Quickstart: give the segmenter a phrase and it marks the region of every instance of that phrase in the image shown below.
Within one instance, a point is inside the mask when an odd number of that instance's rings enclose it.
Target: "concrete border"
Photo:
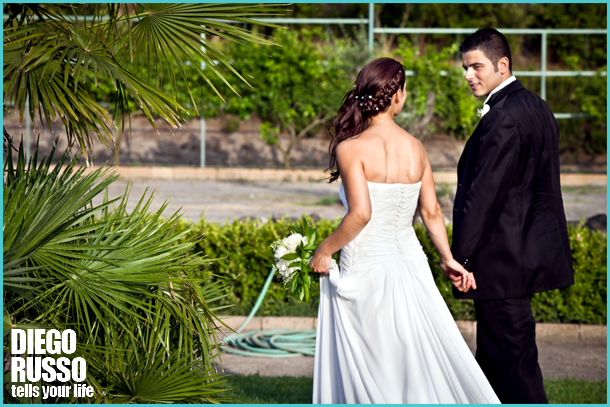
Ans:
[[[146,166],[132,167],[121,166],[112,168],[124,179],[134,179],[138,178],[155,179],[228,180],[267,181],[285,181],[320,182],[326,179],[330,174],[318,169],[297,169],[293,170],[275,169],[225,168],[170,167]],[[603,174],[567,174],[561,174],[561,186],[607,186],[607,176]],[[457,172],[445,171],[433,172],[435,183],[444,184],[457,184]],[[100,166],[92,166],[88,171],[95,171]]]
[[[607,325],[569,324],[547,323],[537,323],[536,328],[536,335],[538,339],[556,339],[566,341],[606,341],[607,335]],[[316,329],[317,322],[317,318],[313,317],[254,317],[250,322],[244,331],[282,329],[294,329],[299,330]],[[474,336],[476,333],[476,321],[464,321],[458,320],[456,323],[461,333],[465,336]],[[247,316],[229,316],[223,318],[223,322],[232,329],[236,330],[242,325]],[[227,332],[231,332],[225,328],[221,331]]]

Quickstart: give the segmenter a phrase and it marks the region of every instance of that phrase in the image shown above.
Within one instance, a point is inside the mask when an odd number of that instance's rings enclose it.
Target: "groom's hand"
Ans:
[[[453,285],[461,292],[468,292],[471,288],[476,289],[477,288],[475,279],[473,274],[467,271],[463,266],[453,259],[446,262],[441,262],[441,268],[444,272],[446,276],[450,279]]]

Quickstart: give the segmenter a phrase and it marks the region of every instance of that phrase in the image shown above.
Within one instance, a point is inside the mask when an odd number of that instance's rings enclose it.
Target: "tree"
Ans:
[[[558,60],[564,63],[569,69],[582,70],[597,69],[606,65],[607,57],[607,40],[606,35],[593,35],[589,36],[581,35],[557,35],[548,37],[548,47],[551,60]],[[607,28],[607,3],[591,4],[567,3],[565,4],[537,4],[533,5],[536,19],[534,27],[549,28]]]
[[[585,124],[584,129],[585,131],[580,134],[581,140],[580,144],[587,153],[594,155],[604,153],[607,148],[607,77],[601,73],[606,71],[606,65],[598,69],[598,74],[591,78],[587,78],[584,84],[580,84],[575,90],[575,96],[580,102],[581,111],[590,115]]]
[[[387,36],[384,34],[380,34],[380,42],[382,45],[382,50],[383,54],[387,54],[391,52],[397,35],[393,33]],[[415,5],[412,3],[406,3],[404,6],[404,11],[401,18],[400,22],[398,25],[399,28],[404,28],[409,20],[410,13],[411,13]],[[375,27],[382,27],[381,19],[380,17],[385,4],[381,3],[376,5],[375,10]]]
[[[206,114],[216,115],[220,112],[235,114],[244,120],[251,115],[258,115],[263,121],[261,128],[262,137],[282,154],[285,168],[290,168],[290,155],[296,145],[304,138],[313,133],[336,113],[340,105],[342,96],[349,90],[349,80],[341,69],[337,67],[336,57],[332,55],[325,55],[321,48],[314,46],[313,41],[320,31],[312,30],[276,32],[272,35],[282,42],[282,47],[265,48],[257,44],[245,49],[230,46],[228,52],[232,57],[234,65],[251,78],[254,89],[244,88],[240,98],[231,94],[223,105],[217,97],[208,107]]]
[[[411,117],[400,123],[407,127],[416,137],[423,139],[430,130],[427,126],[433,114],[442,119],[443,130],[456,137],[465,139],[469,137],[479,119],[475,109],[482,107],[482,101],[473,97],[469,87],[463,77],[462,69],[449,62],[457,50],[457,44],[446,47],[439,51],[434,51],[433,46],[429,45],[426,52],[420,53],[418,46],[411,44],[408,40],[399,38],[399,46],[395,53],[402,61],[407,70],[414,70],[415,76],[407,77],[407,103],[404,111],[411,113]]]
[[[187,62],[198,71],[199,83],[188,85],[187,90],[196,111],[198,107],[192,92],[193,85],[211,87],[218,93],[211,80],[216,75],[232,92],[236,89],[218,69],[223,66],[244,85],[251,86],[231,65],[226,56],[214,48],[204,36],[216,36],[241,44],[278,45],[273,42],[240,27],[223,22],[218,19],[251,24],[261,24],[252,17],[274,16],[283,10],[278,6],[219,4],[130,3],[84,4],[79,5],[26,3],[16,4],[5,3],[3,11],[9,16],[4,23],[4,105],[14,103],[23,119],[24,114],[29,114],[34,122],[37,112],[41,122],[50,125],[58,116],[66,129],[70,144],[77,143],[87,159],[91,159],[93,134],[108,146],[114,144],[114,133],[122,134],[130,113],[129,104],[132,100],[156,130],[155,118],[159,118],[172,128],[179,128],[187,110],[177,102],[175,92],[168,94],[158,90],[164,82],[169,82],[175,90],[178,80],[189,81],[183,66]],[[89,82],[96,86],[99,77],[109,78],[117,95],[111,112],[100,105],[86,89],[85,83]],[[208,67],[205,71],[199,67],[202,60]],[[86,19],[77,19],[76,14],[85,15]],[[24,111],[29,98],[29,111]]]

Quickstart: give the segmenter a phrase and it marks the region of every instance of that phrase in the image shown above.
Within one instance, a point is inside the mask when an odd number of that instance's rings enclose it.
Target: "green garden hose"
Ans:
[[[250,331],[241,333],[249,323],[259,308],[273,279],[276,270],[273,266],[258,298],[250,313],[242,325],[233,333],[226,336],[222,341],[227,345],[222,345],[221,349],[227,352],[244,356],[261,357],[281,358],[302,356],[306,355],[313,356],[315,348],[316,329],[304,330],[280,329],[266,331],[262,330]]]

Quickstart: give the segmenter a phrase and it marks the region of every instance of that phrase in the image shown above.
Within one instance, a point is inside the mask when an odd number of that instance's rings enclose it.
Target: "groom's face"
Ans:
[[[473,92],[473,96],[478,97],[487,95],[495,88],[502,83],[502,76],[499,70],[495,68],[492,62],[479,50],[474,50],[463,53],[462,57],[463,61],[463,67],[465,71],[465,78],[468,82]]]

